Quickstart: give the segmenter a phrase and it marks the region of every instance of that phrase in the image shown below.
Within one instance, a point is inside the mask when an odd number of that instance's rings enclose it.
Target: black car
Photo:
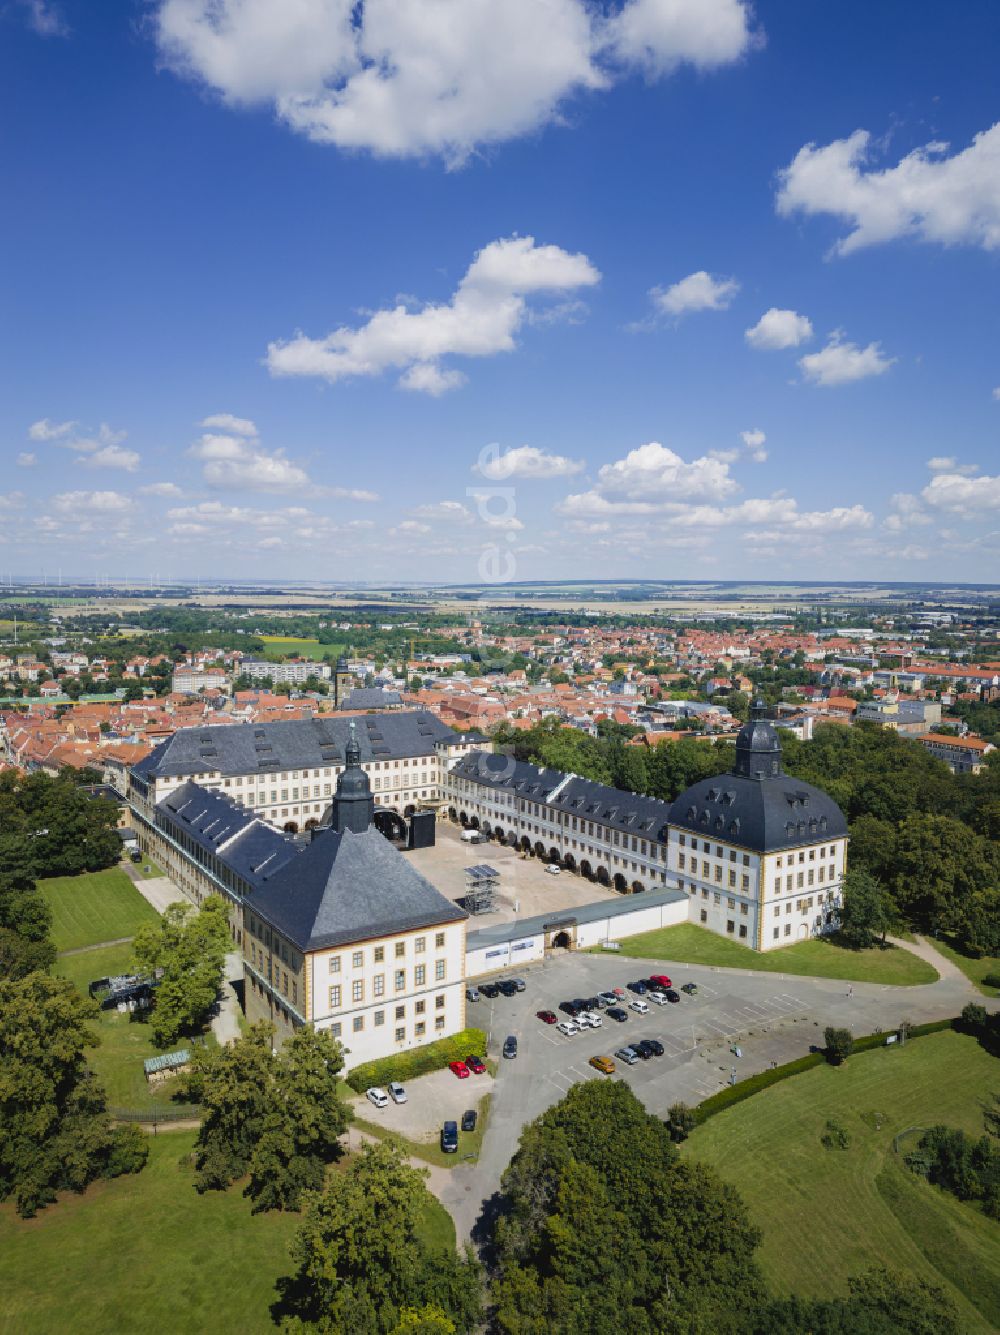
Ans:
[[[606,1013],[609,1018],[619,1022],[627,1022],[627,1011],[619,1007],[613,1007],[608,1009]]]
[[[479,993],[489,999],[494,999],[499,995],[500,989],[498,983],[484,983],[479,986]]]
[[[598,997],[596,996],[586,999],[586,1009],[592,1011],[599,1011],[602,1007],[602,1003]]]
[[[471,1132],[476,1129],[477,1119],[477,1112],[474,1110],[467,1110],[463,1115],[461,1122],[461,1130],[464,1132]]]
[[[680,1001],[680,995],[676,990],[671,988],[666,990],[665,995],[668,1002],[677,1003]]]
[[[653,1055],[653,1050],[645,1039],[640,1041],[632,1043],[631,1047],[643,1061],[650,1059]]]
[[[442,1151],[446,1153],[457,1152],[458,1148],[458,1124],[454,1121],[445,1121],[440,1134],[440,1144]]]
[[[500,991],[504,996],[509,998],[515,996],[518,991],[516,984],[510,980],[503,980],[498,985]]]
[[[577,1012],[589,1009],[589,1003],[587,999],[583,998],[577,998],[573,1000],[573,1005],[577,1008]]]
[[[503,1058],[512,1059],[517,1057],[518,1047],[518,1042],[516,1036],[510,1035],[504,1040],[503,1051]]]
[[[580,1013],[580,1008],[575,1002],[569,1001],[565,1001],[559,1005],[559,1010],[573,1018]]]
[[[650,1049],[651,1055],[659,1057],[664,1055],[664,1049],[663,1045],[659,1040],[651,1039],[647,1039],[642,1042]]]
[[[637,980],[627,984],[627,989],[639,996],[645,995],[649,989],[645,981],[641,980]]]

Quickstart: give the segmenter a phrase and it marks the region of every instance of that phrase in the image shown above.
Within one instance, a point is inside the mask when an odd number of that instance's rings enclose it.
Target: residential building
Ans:
[[[277,662],[244,658],[240,666],[239,675],[255,681],[268,681],[273,684],[282,683],[297,685],[303,685],[310,676],[320,681],[330,681],[332,674],[330,666],[326,663],[301,660]]]
[[[944,762],[955,773],[980,773],[985,763],[985,756],[996,748],[979,737],[963,737],[932,733],[919,734],[916,739],[936,758]]]

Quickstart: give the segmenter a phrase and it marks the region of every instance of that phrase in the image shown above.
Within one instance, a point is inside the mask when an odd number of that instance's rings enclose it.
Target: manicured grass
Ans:
[[[934,968],[910,952],[896,947],[858,951],[850,950],[823,939],[804,941],[768,952],[759,952],[694,924],[679,924],[622,939],[620,954],[631,957],[799,975],[899,985],[927,984],[936,981],[939,976]],[[607,953],[595,946],[592,953]]]
[[[842,1068],[820,1066],[797,1075],[716,1116],[695,1130],[682,1153],[709,1163],[739,1190],[764,1238],[758,1256],[768,1280],[778,1292],[832,1297],[845,1291],[847,1277],[877,1263],[924,1276],[946,1288],[961,1310],[964,1331],[987,1332],[998,1328],[997,1295],[1000,1291],[1000,1226],[910,1174],[892,1148],[896,1133],[941,1122],[981,1135],[983,1096],[1000,1086],[1000,1061],[987,1055],[973,1038],[950,1031],[929,1035],[903,1047],[880,1048],[852,1056]],[[819,1141],[828,1118],[835,1118],[850,1134],[848,1150],[825,1150]]]
[[[932,939],[930,944],[959,968],[981,993],[989,997],[1000,996],[1000,988],[988,986],[982,980],[988,975],[1000,975],[1000,958],[987,956],[977,959],[963,954],[947,943],[938,939]]]
[[[141,880],[158,878],[162,878],[164,875],[163,871],[148,857],[144,857],[140,863],[130,863],[133,874]]]
[[[167,1132],[150,1139],[150,1161],[139,1175],[93,1185],[82,1197],[66,1196],[31,1221],[18,1220],[10,1204],[0,1207],[0,1335],[61,1335],[71,1328],[75,1335],[137,1335],[141,1332],[168,1332],[172,1335],[267,1335],[274,1330],[269,1311],[278,1277],[292,1272],[288,1249],[302,1216],[271,1212],[253,1215],[239,1185],[226,1192],[195,1193],[190,1161],[194,1132]],[[455,1249],[455,1232],[451,1218],[436,1200],[429,1202],[420,1232],[428,1246]]]
[[[150,1160],[141,1174],[93,1186],[82,1197],[66,1196],[32,1221],[19,1221],[8,1204],[0,1208],[0,1331],[5,1335],[59,1335],[71,1328],[75,1335],[137,1334],[143,1331],[218,1335],[273,1331],[269,1313],[276,1278],[291,1271],[287,1248],[300,1221],[297,1215],[269,1213],[252,1216],[239,1188],[197,1195],[187,1157],[193,1146],[194,1132],[172,1132],[150,1139]]]
[[[150,1086],[145,1079],[143,1060],[161,1052],[153,1043],[148,1022],[134,1016],[113,1011],[101,1011],[93,1026],[101,1045],[87,1052],[87,1061],[104,1086],[109,1107],[146,1112],[169,1107],[178,1084],[178,1080],[169,1080]],[[85,996],[90,981],[97,978],[127,972],[131,961],[131,946],[122,945],[87,951],[58,959],[53,972],[70,979]],[[180,1040],[176,1047],[191,1046],[187,1040]],[[205,1040],[211,1043],[215,1041],[209,1031]]]
[[[271,661],[294,657],[320,662],[328,655],[338,656],[344,647],[339,644],[326,644],[314,639],[291,637],[263,636],[264,650],[264,659]]]
[[[70,877],[51,878],[38,882],[39,888],[51,907],[53,916],[52,937],[58,951],[63,951],[133,936],[138,929],[158,916],[121,869],[116,868]]]

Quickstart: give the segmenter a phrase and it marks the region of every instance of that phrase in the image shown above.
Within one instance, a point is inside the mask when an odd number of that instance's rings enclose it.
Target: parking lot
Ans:
[[[378,1109],[362,1094],[351,1099],[351,1105],[358,1117],[419,1142],[436,1143],[444,1120],[460,1121],[466,1109],[478,1110],[483,1097],[493,1091],[494,1081],[489,1072],[460,1080],[447,1068],[405,1083],[407,1102],[396,1105],[391,1099],[385,1108]]]
[[[896,987],[633,959],[609,953],[559,955],[523,969],[525,992],[467,1005],[468,1023],[487,1030],[489,1055],[498,1058],[506,1034],[519,1038],[518,1058],[499,1061],[489,1124],[478,1163],[458,1165],[442,1188],[441,1199],[455,1218],[460,1238],[469,1237],[484,1202],[497,1190],[502,1172],[516,1148],[522,1128],[584,1079],[609,1079],[588,1065],[592,1055],[609,1056],[616,1062],[615,1079],[624,1079],[652,1114],[664,1118],[672,1102],[694,1105],[731,1082],[793,1059],[822,1044],[825,1025],[843,1025],[856,1034],[893,1030],[904,1019],[917,1023],[959,1013],[970,994],[966,979],[945,977],[936,983],[915,987]],[[537,1019],[537,1010],[557,1012],[562,1001],[589,997],[654,973],[667,973],[675,986],[696,982],[698,994],[661,1007],[652,1005],[644,1017],[631,1012],[623,1024],[604,1017],[602,1026],[567,1037]],[[616,1050],[642,1038],[657,1039],[665,1054],[628,1066],[613,1057]]]

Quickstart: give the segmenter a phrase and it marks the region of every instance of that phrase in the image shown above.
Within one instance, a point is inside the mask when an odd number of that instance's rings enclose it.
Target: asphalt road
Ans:
[[[697,1103],[730,1083],[734,1069],[737,1080],[807,1053],[811,1045],[823,1044],[823,1029],[830,1024],[847,1027],[857,1034],[894,1030],[903,1019],[916,1023],[957,1015],[968,1000],[980,997],[962,975],[943,968],[939,982],[918,987],[898,987],[629,959],[612,955],[558,955],[521,973],[528,985],[524,994],[468,1005],[468,1022],[488,1030],[490,1055],[500,1059],[489,1123],[478,1162],[455,1167],[440,1196],[454,1218],[460,1242],[471,1237],[499,1187],[501,1176],[517,1145],[523,1126],[560,1099],[580,1079],[606,1079],[587,1064],[592,1055],[613,1056],[614,1050],[642,1037],[660,1039],[666,1055],[629,1067],[618,1060],[615,1078],[625,1079],[652,1114],[664,1117],[673,1102]],[[676,985],[691,981],[698,985],[698,994],[639,1016],[632,1013],[624,1024],[605,1018],[602,1028],[565,1037],[536,1018],[538,1009],[557,1010],[561,1001],[596,993],[652,973],[667,973]],[[513,1061],[499,1057],[505,1035],[517,1035],[520,1053]],[[740,1058],[729,1050],[740,1046]]]

